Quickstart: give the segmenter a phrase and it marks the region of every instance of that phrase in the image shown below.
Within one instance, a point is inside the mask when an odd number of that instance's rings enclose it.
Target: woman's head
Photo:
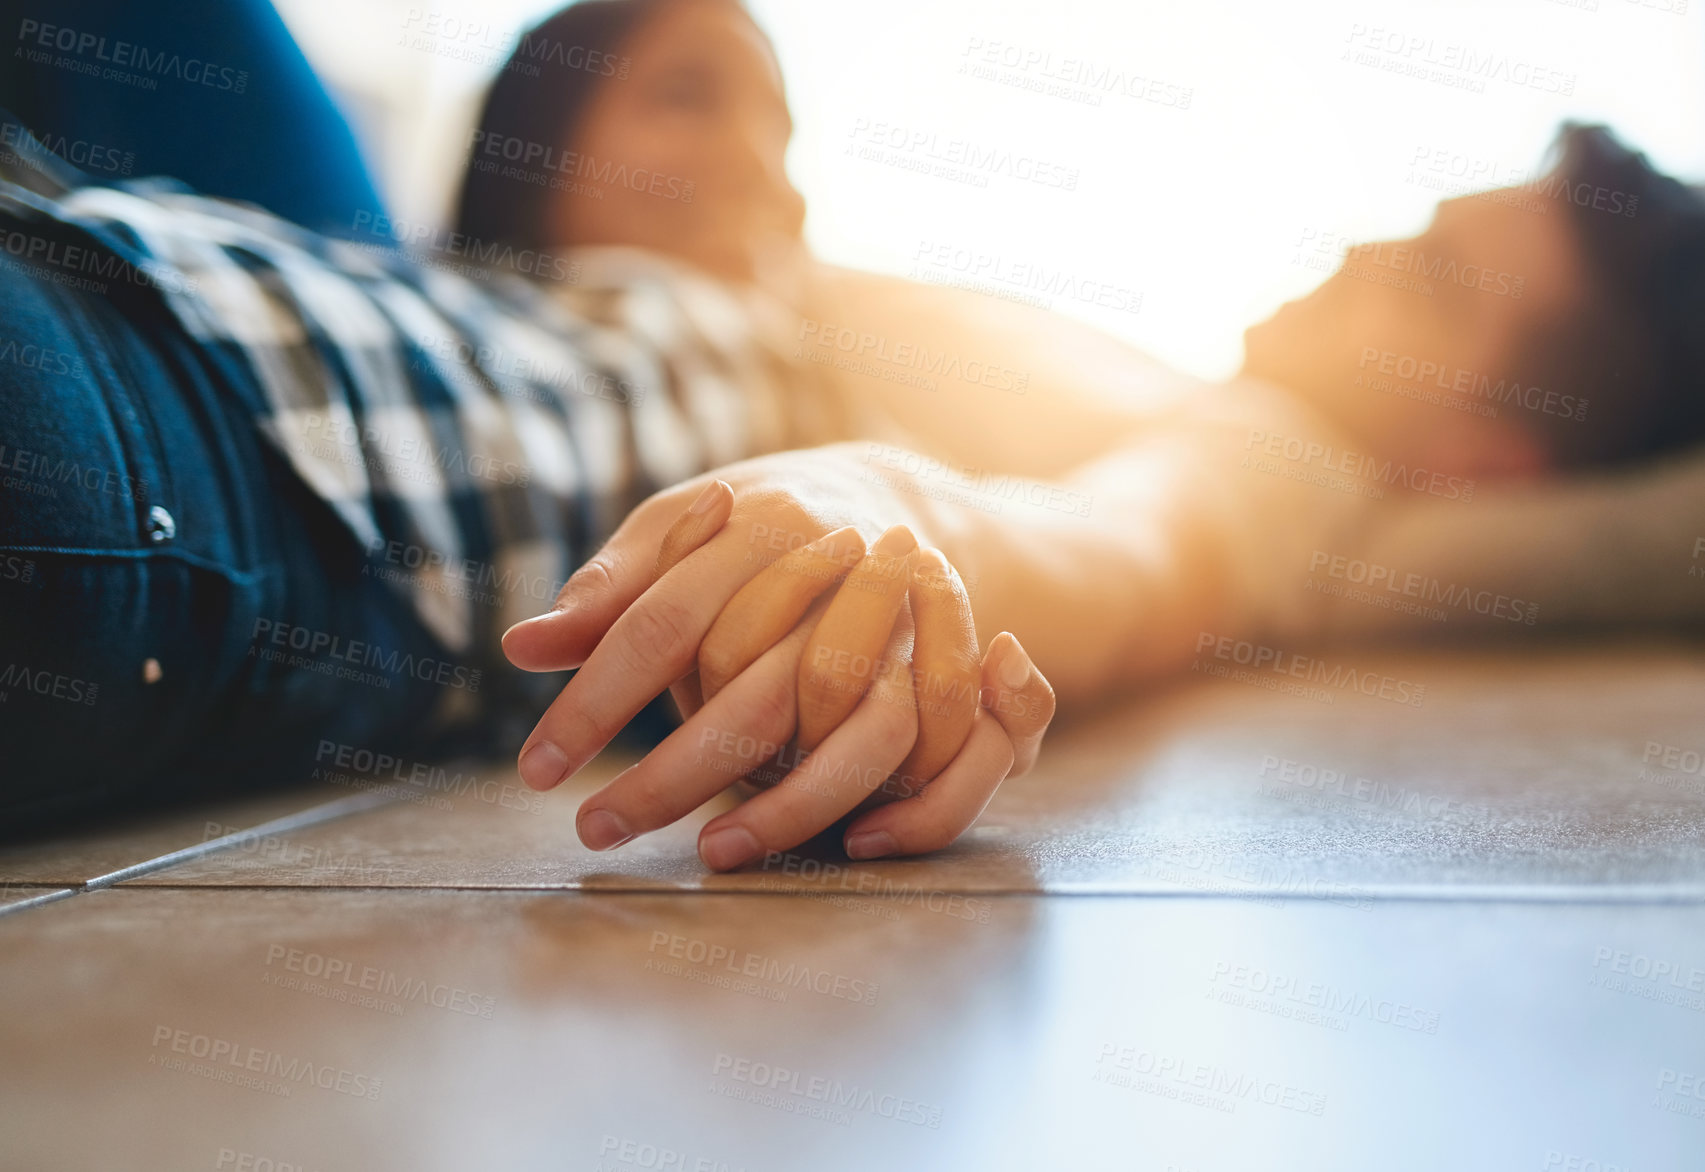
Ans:
[[[1319,405],[1377,451],[1448,471],[1489,478],[1628,461],[1705,441],[1705,201],[1621,146],[1605,129],[1569,125],[1557,138],[1554,166],[1530,185],[1443,201],[1427,231],[1412,240],[1353,247],[1339,271],[1314,292],[1248,332],[1245,371],[1287,385]]]
[[[770,45],[738,0],[583,0],[525,33],[488,95],[472,145],[458,212],[458,230],[472,237],[536,247],[593,244],[634,245],[678,256],[725,278],[750,279],[768,252],[797,243],[803,222],[804,202],[786,178],[784,159],[792,127],[777,63]]]

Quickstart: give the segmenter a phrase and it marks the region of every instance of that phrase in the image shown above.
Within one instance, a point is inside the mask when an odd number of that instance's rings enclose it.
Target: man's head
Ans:
[[[1327,412],[1376,452],[1436,469],[1486,479],[1534,476],[1548,471],[1619,464],[1705,441],[1705,200],[1657,171],[1603,129],[1569,125],[1558,135],[1552,167],[1532,184],[1443,201],[1426,231],[1415,239],[1352,247],[1339,271],[1314,291],[1247,332],[1245,372],[1289,386]]]

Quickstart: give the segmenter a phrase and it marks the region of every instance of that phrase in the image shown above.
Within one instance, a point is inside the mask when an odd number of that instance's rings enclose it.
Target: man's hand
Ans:
[[[724,469],[733,483],[699,480],[659,494],[637,508],[607,545],[570,580],[550,613],[511,629],[504,648],[516,665],[533,670],[581,667],[531,735],[521,754],[522,777],[536,789],[552,788],[585,764],[652,696],[671,687],[687,721],[648,756],[583,803],[579,835],[593,849],[608,849],[681,818],[738,779],[769,788],[703,828],[699,850],[707,865],[723,870],[804,841],[860,807],[865,811],[846,829],[845,847],[854,858],[932,850],[948,844],[976,819],[1003,777],[1029,769],[1054,710],[1053,692],[1010,633],[998,636],[980,658],[965,585],[937,549],[919,548],[907,525],[892,526],[867,550],[870,516],[906,512],[820,453],[784,453]]]

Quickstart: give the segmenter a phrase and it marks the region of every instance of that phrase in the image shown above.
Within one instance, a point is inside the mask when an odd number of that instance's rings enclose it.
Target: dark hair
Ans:
[[[600,84],[626,78],[628,64],[619,52],[643,22],[672,0],[582,0],[563,9],[522,34],[515,49],[487,92],[466,164],[456,212],[456,231],[483,241],[502,241],[528,247],[548,246],[551,191],[548,185],[526,182],[503,174],[500,140],[515,141],[536,152],[566,150]],[[492,159],[501,165],[482,169],[475,165],[482,146],[499,145]]]
[[[1578,462],[1621,462],[1675,451],[1705,442],[1705,195],[1653,169],[1644,155],[1623,145],[1607,127],[1564,123],[1552,148],[1553,165],[1534,186],[1568,214],[1584,256],[1595,321],[1571,338],[1535,339],[1573,362],[1577,383],[1590,379],[1594,408],[1605,397],[1628,414],[1605,421],[1617,434],[1604,450]],[[1560,447],[1581,442],[1581,427],[1551,428]]]

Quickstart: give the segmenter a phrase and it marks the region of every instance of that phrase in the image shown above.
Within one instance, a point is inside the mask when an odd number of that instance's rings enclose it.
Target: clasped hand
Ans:
[[[871,514],[907,512],[858,483],[830,457],[795,451],[744,462],[656,494],[632,512],[608,543],[570,578],[550,611],[506,632],[503,648],[513,664],[530,671],[579,668],[521,748],[520,775],[533,789],[552,789],[584,766],[650,699],[669,688],[685,721],[656,748],[583,802],[576,824],[589,848],[608,850],[681,818],[736,781],[754,795],[701,829],[698,850],[707,867],[723,871],[796,846],[849,816],[842,845],[852,859],[925,852],[947,846],[973,823],[1004,779],[1030,769],[1055,708],[1053,691],[1013,635],[1002,632],[980,653],[966,584],[938,549],[920,545],[908,524],[892,525],[867,545]]]

